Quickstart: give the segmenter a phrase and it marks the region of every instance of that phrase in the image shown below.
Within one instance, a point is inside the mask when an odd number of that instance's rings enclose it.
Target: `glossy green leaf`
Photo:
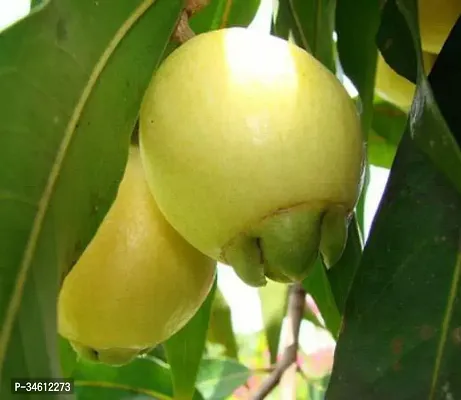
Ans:
[[[373,104],[373,115],[372,128],[369,133],[367,146],[369,163],[373,165],[385,168],[391,168],[399,144],[404,131],[408,115],[390,103],[379,100]]]
[[[130,393],[128,399],[151,398],[163,400],[169,400],[174,398],[173,393],[173,386],[171,376],[171,371],[168,365],[152,357],[143,357],[135,360],[131,363],[127,365],[119,367],[113,367],[105,365],[80,361],[77,365],[73,375],[75,382],[76,391],[78,400],[84,399],[88,400],[92,399],[97,400],[101,398],[114,399],[124,399],[127,392]],[[198,400],[203,398],[196,390],[191,399]]]
[[[341,320],[341,316],[329,282],[326,269],[319,258],[315,264],[309,275],[302,283],[302,285],[306,292],[310,294],[314,299],[325,322],[325,326],[331,333],[333,337],[337,337],[340,328]]]
[[[219,289],[216,289],[215,295],[212,306],[209,324],[207,339],[209,342],[223,346],[224,350],[224,355],[229,358],[238,359],[238,349],[236,337],[232,325],[232,315],[231,310],[226,300]]]
[[[200,33],[227,27],[238,26],[245,27],[249,25],[253,19],[260,5],[260,0],[211,0],[210,4],[205,7],[191,18],[190,24],[195,33]]]
[[[248,368],[241,364],[233,360],[215,359],[204,359],[202,360],[197,380],[197,388],[206,400],[215,400],[228,399],[237,388],[245,384],[245,382],[250,378],[250,372]]]
[[[377,47],[375,42],[375,38],[378,31],[380,20],[380,1],[358,0],[342,0],[337,2],[336,17],[336,29],[338,37],[338,52],[341,64],[345,74],[351,79],[358,91],[361,99],[361,112],[362,124],[364,135],[367,134],[371,126],[373,111],[373,99],[376,67]]]
[[[110,0],[57,0],[47,2],[26,18],[0,34],[0,158],[2,167],[0,175],[0,398],[9,391],[9,377],[14,376],[60,376],[57,350],[55,308],[59,281],[91,238],[114,198],[126,161],[130,137],[144,91],[161,56],[180,12],[183,0],[140,0],[114,2]]]
[[[453,101],[452,93],[461,92],[461,23],[457,24],[429,76],[435,98],[445,119],[441,121],[431,118],[439,112],[432,96],[419,74],[419,86],[417,102],[412,108],[404,136],[397,153],[386,190],[347,302],[344,328],[337,345],[334,369],[327,395],[328,400],[359,398],[364,399],[461,399],[461,386],[459,378],[459,366],[461,362],[460,340],[461,310],[461,196],[456,186],[438,166],[437,158],[444,156],[439,151],[449,144],[443,142],[446,138],[446,125],[450,127],[454,139],[461,143],[461,118],[458,104]],[[428,149],[422,148],[419,138],[426,135],[434,140],[433,147],[438,149],[429,154]],[[461,162],[451,170],[451,174],[461,174]],[[447,151],[448,157],[454,153],[452,149]]]
[[[327,272],[333,295],[340,314],[342,317],[345,311],[346,301],[357,270],[361,261],[363,245],[362,239],[357,220],[353,218],[349,226],[348,233],[348,240],[343,254],[340,260]]]
[[[360,96],[360,110],[362,130],[365,141],[372,125],[373,113],[373,101],[376,67],[377,47],[375,41],[375,37],[378,30],[380,19],[380,2],[365,0],[344,0],[337,1],[336,16],[337,47],[340,64],[343,71],[349,78],[355,86]],[[363,190],[356,209],[356,217],[362,232],[364,232],[364,198],[368,184],[368,170],[366,170]]]
[[[296,44],[315,56],[319,61],[332,71],[335,71],[334,50],[333,34],[334,28],[334,22],[335,0],[279,0],[275,12],[276,16],[272,26],[272,33],[285,39],[293,38]]]
[[[276,364],[279,348],[280,336],[283,320],[286,314],[289,285],[268,280],[266,286],[262,287],[258,289],[261,303],[261,307],[265,333],[270,355],[270,360],[271,364]]]
[[[188,324],[164,343],[164,347],[166,352],[168,362],[171,368],[173,378],[175,393],[175,400],[182,400],[191,399],[193,394],[200,363],[204,352],[212,305],[217,284],[215,279],[214,284],[207,298],[195,315],[188,323]]]

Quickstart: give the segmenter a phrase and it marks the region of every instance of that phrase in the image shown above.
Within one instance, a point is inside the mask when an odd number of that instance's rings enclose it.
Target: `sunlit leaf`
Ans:
[[[56,299],[60,280],[90,240],[114,198],[127,158],[129,141],[144,91],[157,65],[176,22],[182,5],[182,0],[139,0],[115,2],[111,0],[56,0],[45,3],[26,18],[0,34],[0,161],[0,398],[10,394],[10,377],[60,376],[56,335]]]

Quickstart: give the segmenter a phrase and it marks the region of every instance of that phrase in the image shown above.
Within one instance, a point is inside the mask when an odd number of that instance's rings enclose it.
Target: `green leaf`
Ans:
[[[72,377],[74,371],[78,364],[76,351],[74,351],[69,342],[69,341],[60,336],[59,337],[59,344],[60,362],[62,374],[63,377]]]
[[[367,0],[343,0],[337,1],[336,18],[336,29],[338,37],[337,43],[340,62],[345,74],[351,79],[358,91],[361,99],[361,115],[363,132],[365,136],[369,131],[371,126],[373,113],[373,99],[376,69],[377,49],[375,38],[378,31],[380,20],[380,2]]]
[[[302,285],[306,292],[310,294],[314,299],[325,322],[325,326],[335,338],[338,336],[341,322],[341,316],[332,291],[326,270],[320,259],[318,259],[315,264],[309,275],[302,283]]]
[[[412,132],[415,136],[415,142],[431,159],[435,166],[440,169],[461,193],[461,174],[456,170],[461,163],[461,149],[457,145],[438,108],[433,102],[431,90],[426,77],[422,57],[418,24],[416,0],[388,0],[383,10],[382,21],[378,35],[378,43],[383,56],[388,64],[400,74],[409,80],[418,84],[413,106],[417,108],[417,113],[423,115],[418,121],[429,127],[423,130],[417,129],[413,123]]]
[[[360,108],[362,130],[365,142],[372,126],[373,112],[373,102],[376,70],[377,48],[375,41],[375,37],[378,30],[380,19],[380,2],[365,0],[343,0],[337,2],[336,17],[336,31],[338,36],[337,45],[339,59],[342,69],[356,87],[360,97]],[[364,187],[356,209],[356,216],[363,234],[364,231],[364,205],[369,173],[367,168],[365,176]]]
[[[125,399],[125,394],[130,399],[148,399],[153,398],[163,400],[174,399],[173,386],[171,378],[171,372],[168,365],[152,357],[138,358],[131,363],[120,367],[113,367],[101,364],[91,363],[83,361],[79,362],[74,372],[75,386],[78,399],[92,400],[107,399]],[[196,391],[193,397],[194,400],[199,400],[204,398]]]
[[[268,279],[266,286],[262,287],[258,289],[261,303],[262,315],[264,325],[264,329],[269,350],[271,364],[276,364],[279,347],[280,336],[283,320],[286,314],[288,291],[289,286],[286,284],[275,282]]]
[[[350,289],[354,281],[355,275],[361,261],[363,244],[357,220],[353,217],[348,229],[348,240],[343,254],[340,260],[327,272],[333,295],[340,314],[342,317],[344,314],[345,308]]]
[[[304,288],[314,299],[325,322],[325,326],[336,339],[339,335],[342,319],[344,314],[346,301],[362,256],[362,241],[357,221],[355,216],[349,225],[348,232],[348,239],[341,259],[327,271],[319,258],[315,264],[313,269],[309,275],[302,283]]]
[[[192,398],[193,393],[200,362],[203,356],[211,311],[211,309],[217,284],[216,278],[214,284],[207,298],[201,307],[187,325],[165,342],[164,346],[169,364],[172,372],[175,391],[175,400],[184,400]]]
[[[201,33],[221,28],[237,26],[245,27],[249,25],[255,16],[260,4],[260,0],[211,0],[210,4],[201,10],[190,19],[191,28],[197,33]]]
[[[407,115],[395,106],[390,103],[383,101],[375,101],[374,105],[372,127],[368,137],[368,160],[370,164],[381,167],[390,169],[403,133],[406,125]]]
[[[0,121],[0,159],[2,164],[0,179],[0,398],[10,395],[10,378],[14,376],[60,376],[56,333],[56,300],[60,280],[92,237],[114,198],[127,159],[129,140],[144,91],[167,43],[182,6],[182,0],[139,0],[115,2],[111,0],[58,0],[45,3],[28,16],[0,34]]]
[[[438,151],[449,144],[441,144],[446,138],[445,126],[449,125],[457,141],[461,144],[461,118],[458,104],[453,101],[452,93],[461,92],[461,58],[461,23],[458,22],[434,66],[429,77],[436,100],[445,119],[438,124],[431,118],[437,110],[434,100],[422,81],[418,102],[420,106],[412,108],[405,133],[397,153],[387,186],[347,302],[344,330],[338,341],[333,372],[327,395],[328,399],[456,399],[461,398],[461,386],[459,378],[460,352],[461,278],[461,196],[456,186],[439,167],[435,160],[444,156]],[[419,137],[426,135],[434,139],[433,147],[438,149],[429,154],[427,149],[422,149]],[[460,163],[450,172],[459,174],[461,167]],[[446,152],[453,155],[453,149]]]
[[[335,72],[334,47],[333,35],[334,27],[335,0],[279,0],[275,20],[272,27],[272,33],[287,40],[292,36],[296,44],[306,50],[314,56],[331,71]]]
[[[250,378],[250,372],[248,368],[241,364],[232,360],[210,359],[203,359],[200,368],[197,380],[197,387],[205,399],[210,400],[215,400],[228,399],[236,389],[245,384],[245,382]]]
[[[222,345],[224,347],[225,351],[224,355],[231,358],[238,359],[238,349],[237,342],[232,325],[232,315],[231,310],[226,300],[219,289],[216,289],[215,295],[212,306],[209,324],[207,339],[209,342]]]

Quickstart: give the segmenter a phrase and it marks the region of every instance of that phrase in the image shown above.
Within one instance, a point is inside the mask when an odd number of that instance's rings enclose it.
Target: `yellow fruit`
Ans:
[[[166,222],[159,210],[146,184],[138,150],[132,148],[126,170],[115,200],[93,239],[64,281],[58,301],[58,327],[61,335],[71,341],[72,345],[82,357],[116,365],[128,362],[139,353],[167,339],[187,323],[201,305],[210,290],[215,274],[215,262],[192,247]]]
[[[378,55],[376,76],[375,85],[376,92],[384,99],[396,105],[404,111],[408,111],[412,103],[415,92],[416,86],[411,82],[393,70],[386,62],[380,52]],[[423,52],[423,61],[427,72],[430,71],[436,59],[436,55],[431,53]]]
[[[461,0],[419,0],[418,6],[419,10],[419,22],[422,46],[423,50],[433,53],[439,53],[452,28],[461,14]]]
[[[360,189],[364,152],[359,120],[354,104],[336,77],[304,50],[279,38],[240,28],[230,28],[198,35],[174,51],[159,68],[146,93],[140,113],[140,148],[148,182],[160,208],[169,222],[193,245],[211,257],[233,266],[241,278],[250,285],[259,286],[266,284],[265,277],[284,282],[304,279],[318,254],[319,246],[328,265],[333,264],[342,253],[346,236],[347,219],[355,205]]]

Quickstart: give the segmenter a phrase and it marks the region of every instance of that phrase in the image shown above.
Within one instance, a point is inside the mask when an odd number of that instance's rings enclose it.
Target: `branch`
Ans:
[[[300,327],[304,311],[305,301],[305,297],[306,293],[299,282],[291,286],[290,290],[288,310],[288,318],[292,325],[293,339],[293,343],[286,347],[281,358],[277,363],[274,369],[258,390],[252,395],[252,400],[262,400],[277,386],[286,370],[294,363],[296,363],[299,341],[299,335]]]

